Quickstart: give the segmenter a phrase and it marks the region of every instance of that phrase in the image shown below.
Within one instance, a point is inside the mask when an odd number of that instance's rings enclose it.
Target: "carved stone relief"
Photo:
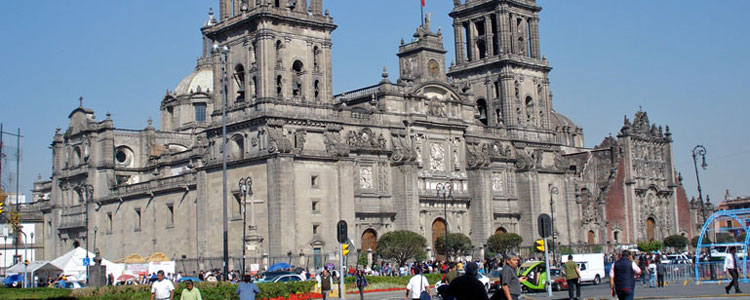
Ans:
[[[362,166],[364,167],[360,167],[360,179],[359,177],[360,188],[365,189],[373,189],[374,187],[373,176],[373,167],[371,166]]]
[[[430,151],[430,169],[433,171],[446,171],[445,154],[445,146],[441,143],[432,143]]]
[[[492,182],[492,187],[493,191],[502,193],[504,189],[504,182],[503,173],[493,173]]]

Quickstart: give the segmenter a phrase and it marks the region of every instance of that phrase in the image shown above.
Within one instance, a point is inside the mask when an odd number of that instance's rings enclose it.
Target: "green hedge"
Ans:
[[[45,299],[68,300],[72,300],[76,298],[71,297],[71,290],[62,289],[40,288],[21,289],[13,288],[15,289],[7,288],[0,288],[0,299],[7,300],[26,300]]]
[[[392,276],[366,276],[367,281],[369,285],[381,283],[385,283],[397,285],[401,285],[405,288],[409,280],[413,276],[400,276],[396,277]],[[429,274],[425,274],[425,276],[428,280],[430,284],[434,284],[442,278],[442,274],[438,273],[431,273]],[[345,279],[345,283],[347,287],[355,285],[355,276],[346,276]]]
[[[67,300],[150,300],[150,285],[138,285],[136,286],[111,286],[73,290],[48,288],[22,289],[16,289],[0,288],[0,300],[29,300],[44,299]],[[271,298],[287,296],[291,294],[311,292],[316,284],[314,280],[304,282],[276,283],[261,283],[257,285],[261,291],[255,299]],[[237,286],[230,283],[215,283],[202,282],[194,284],[201,292],[203,300],[218,300],[239,299],[235,294]],[[178,284],[175,291],[175,299],[179,299],[182,291],[186,288],[184,284]]]

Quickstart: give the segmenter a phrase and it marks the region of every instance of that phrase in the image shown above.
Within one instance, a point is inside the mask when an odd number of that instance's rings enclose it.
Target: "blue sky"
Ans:
[[[650,0],[611,1],[593,0],[538,0],[544,10],[540,13],[541,49],[554,68],[550,76],[555,108],[583,127],[587,146],[594,146],[609,134],[617,134],[624,115],[631,116],[642,106],[654,123],[669,125],[673,133],[675,165],[683,175],[688,195],[696,195],[695,178],[690,151],[697,144],[706,145],[708,169],[700,174],[705,191],[716,203],[722,199],[726,188],[736,195],[750,195],[750,185],[745,175],[750,164],[750,142],[747,93],[750,45],[746,12],[750,10],[750,1]],[[84,105],[95,110],[98,120],[110,111],[118,128],[143,129],[150,115],[158,123],[158,108],[166,89],[173,89],[182,78],[191,73],[201,52],[200,27],[206,19],[208,7],[218,8],[218,0],[48,1],[7,1],[0,13],[0,31],[2,35],[0,82],[4,83],[1,99],[0,120],[10,132],[21,126],[23,157],[21,176],[22,192],[27,194],[38,174],[48,179],[51,171],[51,152],[48,148],[56,127],[67,128],[67,114],[78,106],[78,96],[84,96]],[[335,93],[366,86],[378,82],[384,65],[393,78],[397,78],[397,48],[401,38],[409,40],[419,23],[419,0],[385,0],[377,1],[338,0],[323,2],[339,26],[333,35],[333,80]],[[452,1],[427,0],[426,12],[433,12],[432,27],[442,27],[449,61],[453,58],[452,23],[447,15],[452,8]],[[8,172],[10,166],[6,164],[2,181],[7,184]],[[15,145],[15,140],[6,136],[6,143]]]

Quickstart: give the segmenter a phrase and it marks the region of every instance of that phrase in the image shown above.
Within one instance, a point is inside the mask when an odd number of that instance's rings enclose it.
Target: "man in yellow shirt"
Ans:
[[[183,290],[181,294],[181,300],[202,300],[202,297],[200,292],[198,288],[195,288],[192,280],[186,280],[186,289]]]
[[[578,266],[573,260],[573,256],[569,255],[567,260],[564,265],[565,274],[568,285],[568,293],[570,299],[578,299],[581,297],[580,290],[580,278],[581,278]]]

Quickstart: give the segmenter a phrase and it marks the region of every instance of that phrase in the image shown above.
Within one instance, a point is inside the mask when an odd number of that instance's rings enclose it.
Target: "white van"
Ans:
[[[604,266],[604,253],[590,253],[588,254],[572,254],[573,258],[573,261],[577,263],[582,278],[581,279],[582,282],[590,282],[597,285],[606,277]],[[568,259],[568,255],[563,255],[561,260],[564,264]]]
[[[743,243],[726,243],[728,244],[723,244],[711,247],[711,256],[715,258],[719,257],[723,258],[729,255],[729,250],[732,246],[736,248],[736,255],[738,260],[743,259],[746,253],[745,246]]]

